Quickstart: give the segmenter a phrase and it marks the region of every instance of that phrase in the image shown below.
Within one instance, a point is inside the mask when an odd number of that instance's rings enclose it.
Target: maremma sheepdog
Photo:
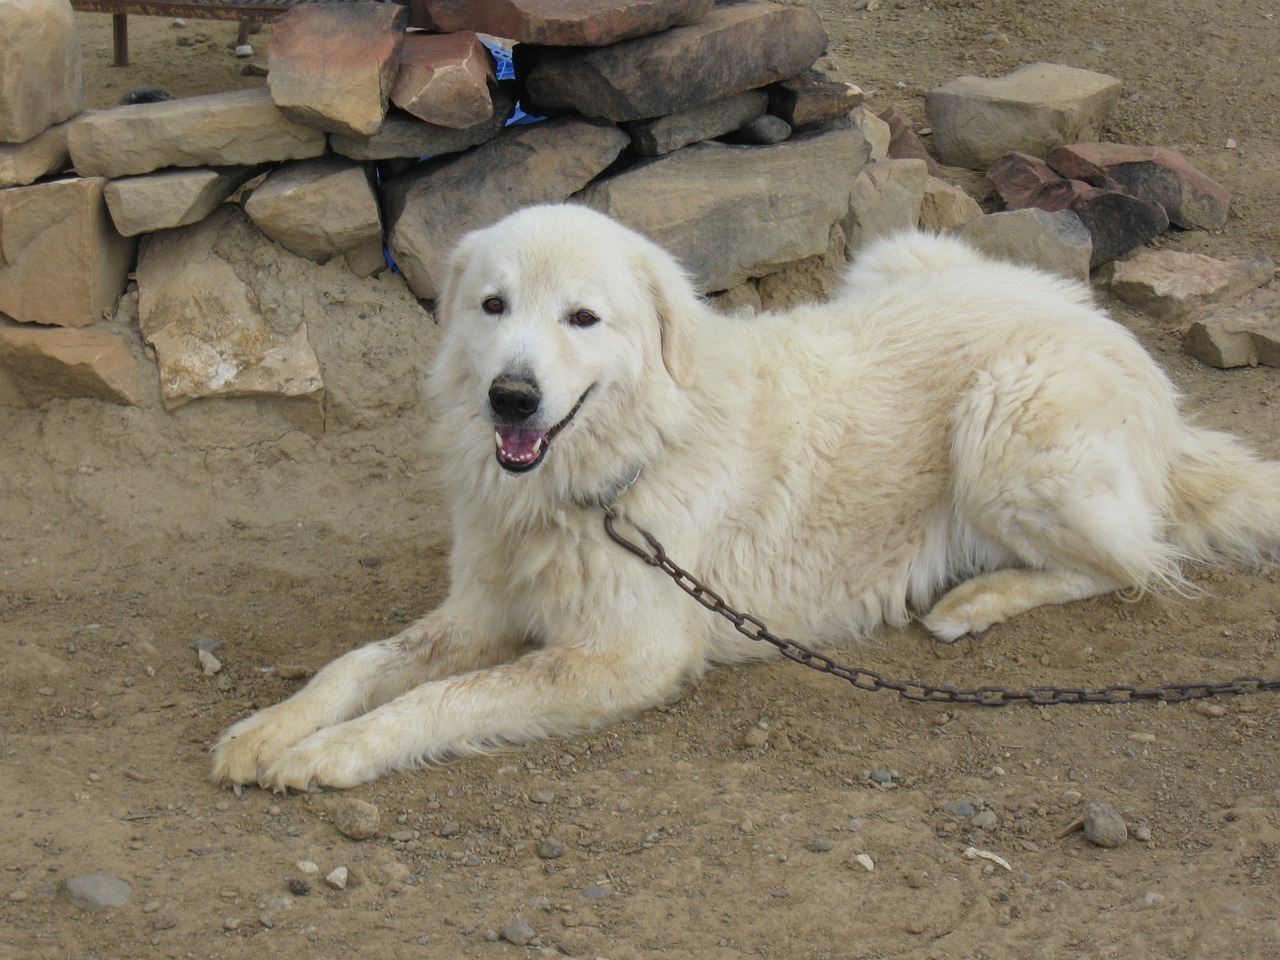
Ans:
[[[683,596],[665,575],[611,542],[602,526],[603,506],[658,535],[673,558],[784,636],[835,643],[917,617],[942,642],[978,632],[1029,609],[1126,589],[1178,588],[1182,561],[1270,560],[1280,542],[1280,465],[1260,460],[1235,437],[1188,423],[1171,383],[1128,331],[1097,308],[1086,286],[982,256],[956,239],[908,232],[876,243],[858,257],[835,300],[750,319],[722,316],[701,301],[676,259],[647,239],[588,208],[568,205],[531,207],[463,239],[453,256],[440,304],[441,344],[427,382],[443,484],[452,510],[451,589],[440,607],[399,634],[340,656],[291,698],[232,725],[212,750],[215,780],[271,788],[349,787],[399,769],[596,726],[665,701],[709,665],[749,661],[772,653]]]

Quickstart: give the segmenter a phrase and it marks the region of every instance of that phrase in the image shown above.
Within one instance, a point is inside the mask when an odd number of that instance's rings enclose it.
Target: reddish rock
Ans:
[[[339,4],[306,4],[295,6],[274,25],[268,49],[269,67],[268,82],[272,99],[283,113],[295,122],[334,133],[365,136],[378,132],[385,115],[392,83],[397,74],[408,16],[405,7],[395,3],[356,2]]]
[[[1274,279],[1275,263],[1268,258],[1219,260],[1203,255],[1167,250],[1151,250],[1114,264],[1103,270],[1103,279],[1109,283],[1112,292],[1136,308],[1163,320],[1184,321],[1210,306],[1229,302]]]
[[[813,71],[808,70],[805,74],[770,85],[767,90],[769,97],[769,113],[784,120],[795,130],[803,131],[845,116],[863,103],[863,93],[856,85],[827,79]]]
[[[492,56],[474,33],[464,32],[439,35],[416,33],[405,36],[398,75],[390,93],[392,103],[409,113],[431,123],[455,129],[465,129],[484,122],[493,115],[493,105],[489,85],[495,81]]]
[[[914,132],[914,121],[901,108],[894,106],[880,114],[879,118],[888,124],[890,129],[890,139],[887,151],[888,159],[916,159],[925,161],[929,176],[940,177],[941,171],[937,162],[929,153],[921,138]]]
[[[1231,196],[1230,192],[1197,169],[1180,153],[1164,148],[1108,143],[1077,143],[1057,148],[1048,154],[1047,163],[1063,176],[1085,180],[1098,186],[1109,178],[1134,196],[1157,203],[1165,209],[1172,223],[1183,228],[1220,229],[1225,223]]]
[[[51,399],[83,397],[127,405],[142,405],[146,392],[142,372],[138,361],[119,337],[104,331],[24,326],[0,319],[0,404],[38,406]]]
[[[1030,155],[1016,151],[1007,154],[990,167],[985,178],[993,184],[1009,211],[1034,207],[1052,212],[1069,208],[1080,195],[1092,187],[1082,180],[1069,180],[1059,176],[1044,162]]]
[[[1079,195],[1070,207],[1090,231],[1093,246],[1090,262],[1091,269],[1111,261],[1153,239],[1169,228],[1169,218],[1159,204],[1123,193],[1099,188],[1090,188]]]
[[[655,33],[676,26],[698,23],[706,17],[714,0],[411,0],[412,24],[443,32],[466,30],[489,34],[523,43],[557,46],[602,46]]]
[[[797,75],[811,66],[826,49],[827,37],[815,12],[807,7],[791,7],[763,1],[717,5],[703,22],[597,49],[571,50],[523,45],[515,47],[517,74],[525,78],[530,110],[567,110],[621,122],[666,115]]]

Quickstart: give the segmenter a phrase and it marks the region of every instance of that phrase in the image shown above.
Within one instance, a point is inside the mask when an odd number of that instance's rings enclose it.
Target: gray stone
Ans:
[[[342,797],[334,800],[330,808],[336,828],[346,837],[356,840],[365,840],[376,836],[380,828],[380,811],[376,805],[351,797]]]
[[[162,399],[169,410],[200,398],[253,396],[281,398],[320,406],[324,389],[317,358],[307,338],[306,326],[292,313],[267,308],[243,277],[253,278],[255,250],[268,243],[238,206],[226,204],[199,224],[149,235],[143,241],[137,271],[139,290],[139,328],[145,340],[156,350]]]
[[[1128,837],[1127,825],[1121,816],[1111,805],[1101,802],[1091,802],[1086,807],[1083,814],[1083,830],[1086,838],[1094,844],[1108,848],[1120,847]]]
[[[485,122],[461,130],[429,123],[397,109],[389,112],[379,132],[369,137],[353,137],[336,134],[330,136],[329,140],[332,151],[356,160],[367,161],[398,159],[417,159],[459,153],[493,139],[502,132],[515,104],[514,98],[504,86],[492,94],[493,113]]]
[[[768,96],[764,91],[752,90],[662,117],[638,121],[625,125],[631,136],[633,150],[643,156],[661,156],[691,144],[726,135],[738,129],[764,112],[768,104]]]
[[[1110,285],[1112,292],[1136,308],[1159,319],[1174,322],[1187,319],[1207,306],[1227,302],[1270,281],[1275,276],[1275,263],[1267,258],[1219,260],[1204,255],[1165,250],[1143,252],[1127,260],[1114,263],[1101,275]]]
[[[298,123],[345,135],[367,136],[377,132],[387,111],[389,96],[399,65],[408,17],[406,7],[393,3],[356,2],[352,3],[296,5],[274,23],[268,49],[270,95],[283,113]]]
[[[548,835],[541,840],[537,849],[537,856],[543,860],[559,859],[565,852],[565,847],[564,843],[553,836]]]
[[[125,881],[111,875],[93,874],[66,879],[63,883],[63,888],[74,904],[83,910],[90,911],[105,909],[119,909],[128,904],[132,895],[132,887]]]
[[[67,137],[73,165],[82,176],[118,177],[147,173],[166,167],[190,167],[248,165],[319,156],[325,151],[325,133],[287,119],[274,104],[267,89],[259,88],[134,105],[86,114],[72,122]]]
[[[1090,232],[1092,241],[1091,268],[1113,260],[1160,235],[1169,227],[1169,219],[1163,208],[1156,203],[1138,198],[1122,192],[1091,187],[1077,196],[1071,207]]]
[[[617,127],[566,117],[508,129],[503,135],[457,158],[425,164],[383,185],[390,249],[410,288],[423,300],[438,297],[449,250],[463,234],[492,224],[510,212],[532,204],[564,201],[606,169],[628,143],[628,137]]]
[[[278,167],[249,195],[243,209],[266,235],[294,253],[322,263],[339,254],[359,276],[368,276],[385,267],[378,201],[364,167],[341,157],[325,156]]]
[[[864,106],[850,112],[849,119],[870,145],[870,162],[878,163],[887,159],[892,132],[887,122],[878,117],[869,109]]]
[[[826,253],[831,242],[831,230],[847,216],[851,184],[865,161],[868,145],[854,129],[850,128],[803,136],[775,146],[751,147],[707,143],[695,145],[590,186],[576,198],[646,235],[673,252],[689,270],[701,292],[731,289],[749,278],[766,275],[796,261]]]
[[[851,193],[849,214],[844,223],[848,243],[847,250],[851,258],[871,241],[902,231],[916,228],[919,224],[924,196],[929,177],[927,165],[922,159],[886,160],[868,165],[862,169],[854,183]]]
[[[863,92],[856,85],[827,78],[814,69],[768,86],[769,112],[787,122],[793,129],[807,130],[846,116],[863,103]]]
[[[1023,210],[991,214],[971,220],[953,232],[989,256],[1031,266],[1087,283],[1089,278],[1092,239],[1088,230],[1077,215],[1070,211],[1047,212],[1033,208]]]
[[[120,337],[104,331],[23,325],[0,319],[0,404],[37,407],[51,399],[84,397],[124,405],[143,405],[146,392],[140,364]]]
[[[415,5],[420,20],[413,24],[444,32],[472,30],[527,44],[598,47],[662,31],[675,26],[696,23],[705,18],[712,5],[712,0],[575,0],[571,3],[542,0],[420,0]]]
[[[718,4],[701,23],[670,29],[662,33],[589,50],[517,46],[517,72],[525,77],[531,108],[570,109],[585,115],[625,121],[666,115],[799,74],[810,66],[826,49],[827,37],[816,14],[809,8],[762,2]]]
[[[262,171],[262,167],[239,167],[179,169],[113,180],[105,187],[104,196],[117,230],[124,236],[132,236],[192,224],[206,217],[247,181]]]
[[[518,946],[526,946],[535,938],[536,934],[531,925],[525,920],[521,918],[503,928],[500,932],[501,939]]]
[[[0,5],[0,105],[0,142],[26,143],[49,127],[73,117],[83,109],[85,100],[82,54],[75,16],[68,0],[5,0]]]
[[[958,77],[932,90],[926,95],[926,111],[936,155],[943,164],[982,170],[1013,149],[1040,157],[1062,143],[1095,139],[1119,99],[1122,82],[1104,74],[1048,63],[1033,63],[999,78]]]
[[[922,229],[932,232],[945,232],[981,216],[982,210],[978,203],[961,188],[934,177],[928,177],[921,205],[919,224]]]
[[[137,243],[120,235],[112,224],[103,196],[107,181],[100,178],[75,178],[0,190],[0,311],[19,322],[77,327],[88,326],[113,309],[125,285]]]
[[[1184,352],[1209,365],[1220,368],[1263,365],[1275,367],[1280,366],[1280,291],[1265,288],[1253,291],[1230,303],[1211,309],[1190,324],[1183,341]]]
[[[731,141],[737,143],[759,145],[770,145],[784,142],[791,136],[792,128],[784,119],[765,112],[749,121],[727,138]]]
[[[24,143],[0,143],[0,188],[27,185],[42,177],[66,170],[70,165],[70,156],[67,143],[68,122],[63,122],[50,127]]]

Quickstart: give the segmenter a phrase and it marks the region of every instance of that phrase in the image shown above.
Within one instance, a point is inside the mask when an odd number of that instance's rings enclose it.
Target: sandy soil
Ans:
[[[474,956],[872,958],[1258,958],[1280,955],[1280,704],[1273,694],[1192,705],[988,709],[909,705],[779,663],[711,674],[676,703],[595,734],[390,778],[349,793],[380,807],[383,835],[358,843],[333,827],[334,795],[237,797],[207,782],[207,746],[226,724],[295,690],[301,673],[428,610],[446,590],[446,530],[428,480],[414,375],[430,352],[430,322],[396,279],[358,281],[332,264],[297,277],[331,389],[328,428],[321,440],[291,429],[276,409],[246,401],[193,405],[171,414],[80,401],[0,414],[0,852],[0,957]],[[1103,6],[1051,0],[885,0],[873,12],[817,0],[845,76],[863,85],[876,109],[897,103],[921,117],[923,91],[959,73],[998,73],[1040,58],[1110,72],[1127,85],[1109,136],[1176,147],[1235,191],[1234,214],[1222,234],[1172,234],[1168,247],[1222,255],[1278,255],[1275,204],[1280,175],[1280,24],[1268,0],[1138,0]],[[963,684],[1104,683],[1280,674],[1280,578],[1274,570],[1193,571],[1200,597],[1095,600],[1031,614],[947,649],[917,631],[888,632],[850,658],[888,673]],[[111,68],[108,16],[82,15],[91,102],[99,106],[146,82],[182,95],[258,83],[230,53],[234,24],[132,19],[132,68]],[[1204,416],[1280,457],[1276,370],[1211,371],[1180,355],[1177,334],[1120,309]],[[1106,850],[1064,830],[1090,800],[1108,801],[1149,838]],[[123,878],[134,890],[125,908],[83,914],[60,891],[61,880],[95,872]],[[204,636],[220,641],[221,673],[203,676],[192,643]],[[537,939],[520,948],[497,937],[522,917]],[[340,865],[351,871],[347,890],[329,890],[319,878]],[[306,876],[298,860],[320,867],[304,896],[286,882]],[[1011,868],[962,855],[969,846],[999,854]],[[537,855],[549,835],[565,848],[555,860]]]

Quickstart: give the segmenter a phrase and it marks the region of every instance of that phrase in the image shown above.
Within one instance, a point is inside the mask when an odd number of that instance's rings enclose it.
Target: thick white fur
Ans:
[[[442,345],[429,382],[454,533],[451,592],[441,607],[400,634],[340,657],[293,697],[232,726],[214,748],[214,778],[275,788],[346,787],[422,763],[596,725],[663,701],[709,664],[750,660],[772,652],[735,634],[684,596],[660,573],[606,539],[598,505],[640,464],[639,480],[617,501],[621,513],[657,534],[673,557],[784,636],[842,642],[921,612],[928,628],[948,642],[1041,604],[1061,603],[1118,589],[1177,584],[1179,561],[1270,557],[1280,542],[1280,466],[1258,460],[1235,437],[1195,427],[1179,414],[1174,388],[1128,332],[1099,311],[1083,286],[980,256],[954,239],[909,233],[878,243],[854,264],[836,301],[754,319],[724,318],[699,301],[675,260],[645,239],[596,213],[570,206],[530,208],[463,240],[442,297]],[[542,391],[541,426],[561,420],[590,387],[586,400],[535,471],[508,475],[496,461],[489,384],[514,371],[534,378]],[[601,319],[585,328],[567,320],[584,308]],[[490,296],[506,305],[497,317],[481,309]]]

